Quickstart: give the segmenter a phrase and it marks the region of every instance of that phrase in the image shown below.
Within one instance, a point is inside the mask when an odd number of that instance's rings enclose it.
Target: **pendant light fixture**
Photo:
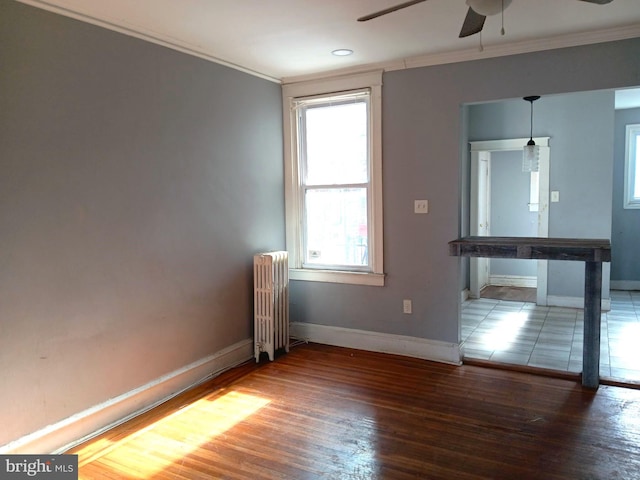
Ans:
[[[526,146],[524,146],[523,153],[523,163],[522,168],[523,172],[537,172],[539,169],[539,151],[540,147],[535,144],[532,134],[533,132],[533,102],[539,99],[541,96],[528,96],[523,98],[524,100],[530,102],[531,106],[530,133],[530,139]]]

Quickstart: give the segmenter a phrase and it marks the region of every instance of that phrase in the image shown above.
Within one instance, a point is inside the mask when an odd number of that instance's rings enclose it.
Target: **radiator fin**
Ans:
[[[289,304],[288,253],[283,251],[256,254],[254,258],[254,352],[257,363],[262,352],[267,352],[270,360],[273,362],[275,351],[284,348],[287,353],[289,349]]]

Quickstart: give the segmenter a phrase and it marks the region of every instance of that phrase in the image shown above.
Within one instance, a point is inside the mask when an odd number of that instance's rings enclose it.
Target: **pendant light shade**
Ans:
[[[522,99],[531,103],[530,138],[529,142],[524,146],[523,153],[523,161],[522,168],[523,172],[537,172],[539,169],[539,163],[540,147],[536,145],[532,137],[533,125],[533,102],[539,99],[541,96],[529,96]]]
[[[523,166],[522,168],[523,172],[537,172],[539,169],[539,154],[540,146],[534,144],[530,145],[528,144],[524,147],[523,154]]]

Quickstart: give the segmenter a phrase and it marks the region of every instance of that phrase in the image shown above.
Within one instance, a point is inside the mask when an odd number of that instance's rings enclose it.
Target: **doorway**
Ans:
[[[492,183],[495,187],[496,167],[504,164],[502,174],[506,173],[506,167],[512,170],[520,168],[521,155],[503,156],[508,153],[520,152],[529,139],[523,138],[470,142],[471,154],[470,235],[475,236],[531,236],[548,237],[549,203],[549,160],[550,156],[549,137],[540,137],[533,139],[540,148],[540,162],[539,171],[530,173],[524,185],[517,185],[515,179],[507,188],[516,189],[512,193],[496,192],[492,195]],[[470,258],[470,297],[480,298],[482,289],[493,286],[536,287],[536,305],[547,306],[547,260],[531,261],[536,264],[532,268],[528,267],[520,260],[477,258]],[[510,196],[522,194],[521,188],[526,188],[527,199],[526,206],[527,214],[514,211],[508,200]],[[524,215],[531,216],[536,220],[532,230],[519,230],[526,233],[518,235],[512,231],[505,233],[509,228],[516,229],[515,224],[528,222]],[[502,197],[498,204],[491,201],[494,196]],[[499,214],[494,210],[501,209]]]

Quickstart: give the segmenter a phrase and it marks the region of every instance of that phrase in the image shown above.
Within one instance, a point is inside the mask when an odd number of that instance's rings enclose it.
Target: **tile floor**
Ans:
[[[461,332],[464,357],[573,372],[582,372],[583,311],[579,309],[552,307],[540,307],[532,303],[483,299],[468,299],[463,303]],[[640,381],[640,291],[611,291],[611,310],[602,314],[600,376],[621,380]]]

